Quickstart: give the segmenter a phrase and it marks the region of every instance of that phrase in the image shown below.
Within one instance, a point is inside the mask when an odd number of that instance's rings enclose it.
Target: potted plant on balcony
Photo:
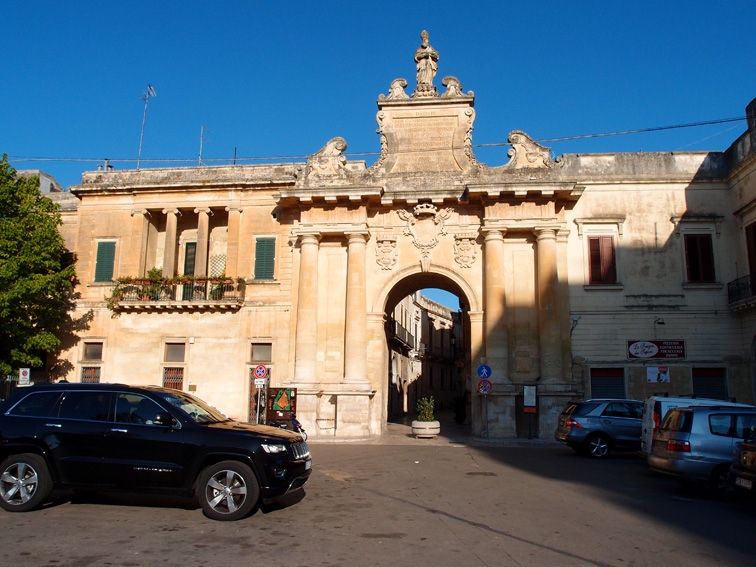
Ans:
[[[434,412],[435,404],[433,396],[419,399],[416,407],[418,415],[416,420],[412,421],[412,434],[418,438],[434,438],[438,436],[440,432],[440,422],[435,420]]]

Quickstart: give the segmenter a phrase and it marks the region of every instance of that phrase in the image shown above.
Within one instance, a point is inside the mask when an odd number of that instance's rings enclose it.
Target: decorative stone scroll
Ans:
[[[391,270],[397,263],[398,257],[396,244],[397,238],[395,235],[383,234],[376,237],[376,261],[382,270]]]
[[[503,167],[518,169],[523,168],[552,168],[563,165],[560,157],[555,161],[551,159],[550,153],[550,149],[539,144],[522,131],[516,130],[509,134],[508,141],[514,146],[509,150],[508,155],[512,160]]]
[[[454,236],[454,260],[463,268],[471,268],[476,259],[476,247],[477,233],[466,233],[464,234],[458,234]]]
[[[346,176],[346,158],[343,154],[347,147],[345,139],[340,137],[336,137],[327,142],[324,147],[309,158],[307,163],[306,178],[310,179],[323,176]]]
[[[379,96],[379,100],[409,99],[410,98],[403,89],[407,87],[407,83],[406,79],[401,78],[397,78],[392,81],[390,87],[388,96],[381,94]]]
[[[438,243],[438,237],[447,233],[443,222],[450,217],[452,212],[452,208],[437,210],[436,206],[430,203],[421,203],[414,207],[413,214],[401,209],[396,211],[400,218],[405,221],[404,235],[413,237],[413,245],[420,250],[422,258],[427,258],[430,252]]]

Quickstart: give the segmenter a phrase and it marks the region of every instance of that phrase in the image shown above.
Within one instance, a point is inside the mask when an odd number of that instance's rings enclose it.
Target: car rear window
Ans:
[[[579,403],[575,402],[569,404],[563,413],[568,416],[584,416],[588,414],[602,403],[598,402],[585,402]]]
[[[61,395],[62,391],[48,391],[46,392],[35,392],[25,397],[12,407],[8,414],[16,416],[37,417],[46,417],[58,401]]]
[[[688,411],[684,411],[677,409],[671,409],[666,415],[660,428],[662,430],[685,432],[690,432],[691,430],[693,414]]]

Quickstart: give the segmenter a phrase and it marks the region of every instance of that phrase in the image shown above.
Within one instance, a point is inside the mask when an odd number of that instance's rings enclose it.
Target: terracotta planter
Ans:
[[[440,421],[412,421],[411,426],[413,435],[418,438],[436,438],[440,433]]]

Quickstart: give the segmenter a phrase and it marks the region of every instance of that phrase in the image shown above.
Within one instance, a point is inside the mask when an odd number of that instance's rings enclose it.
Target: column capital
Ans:
[[[243,210],[241,206],[229,206],[225,207],[225,209],[226,212],[239,212],[239,214]]]
[[[147,217],[150,217],[151,215],[150,211],[146,209],[133,209],[131,212],[131,216],[135,216],[140,215]]]
[[[310,233],[299,233],[298,238],[302,244],[306,243],[311,244],[317,244],[321,238],[321,234],[318,232],[314,232]]]
[[[508,229],[501,227],[492,228],[482,227],[481,231],[484,235],[484,241],[503,240],[503,239]]]
[[[544,226],[537,226],[533,228],[533,232],[537,237],[538,240],[543,239],[555,239],[558,232],[561,227],[557,225],[546,225]]]
[[[167,208],[162,210],[162,213],[167,215],[170,214],[178,216],[181,216],[181,211],[177,208]]]
[[[355,242],[358,243],[365,243],[367,240],[368,234],[367,232],[360,231],[358,232],[346,232],[344,233],[349,243]]]
[[[208,207],[199,207],[194,209],[194,213],[198,214],[201,213],[205,213],[211,215],[213,214],[212,209]]]

